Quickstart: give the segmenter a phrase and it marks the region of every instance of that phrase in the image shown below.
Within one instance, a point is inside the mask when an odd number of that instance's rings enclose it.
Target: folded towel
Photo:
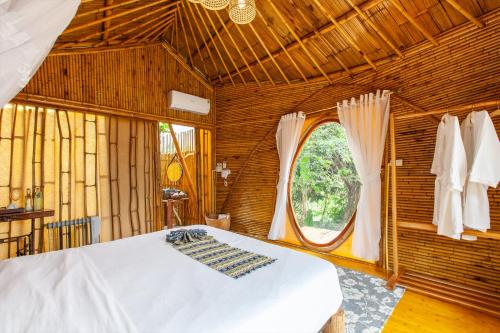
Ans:
[[[181,229],[172,231],[166,235],[166,241],[178,245],[187,243],[206,239],[208,237],[206,230],[198,229]]]

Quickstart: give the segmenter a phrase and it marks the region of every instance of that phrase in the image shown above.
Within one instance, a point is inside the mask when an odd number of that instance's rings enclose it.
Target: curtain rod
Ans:
[[[500,105],[500,100],[493,100],[495,101],[490,101],[478,103],[469,104],[467,105],[448,108],[438,109],[433,111],[429,111],[418,113],[411,114],[407,115],[395,116],[394,118],[395,120],[408,119],[417,118],[432,115],[440,114],[448,112],[455,112],[478,109],[479,108],[484,108],[496,106],[499,107]],[[491,116],[494,117],[500,115],[500,109],[493,112]]]

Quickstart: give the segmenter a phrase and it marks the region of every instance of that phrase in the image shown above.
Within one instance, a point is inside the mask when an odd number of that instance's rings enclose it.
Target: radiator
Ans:
[[[61,221],[46,224],[45,228],[47,231],[47,250],[52,251],[76,247],[98,243],[100,238],[100,219],[96,216],[89,217],[71,220]]]

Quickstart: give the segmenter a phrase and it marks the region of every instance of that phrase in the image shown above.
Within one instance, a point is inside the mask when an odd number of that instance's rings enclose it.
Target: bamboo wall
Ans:
[[[256,87],[225,87],[217,90],[217,111],[216,150],[217,161],[226,160],[233,173],[229,180],[229,187],[225,188],[221,182],[217,182],[217,207],[232,214],[232,228],[237,231],[266,237],[272,219],[279,164],[274,135],[280,115],[295,111],[313,112],[334,106],[338,101],[377,89],[390,89],[396,93],[391,99],[391,111],[398,115],[416,112],[397,99],[397,95],[426,110],[498,99],[500,92],[500,13],[494,13],[485,17],[486,27],[480,30],[468,23],[438,37],[440,46],[435,47],[425,44],[405,52],[405,58],[378,67],[378,71],[339,80],[334,86],[326,87],[322,83]],[[481,239],[474,242],[456,241],[427,232],[407,229],[399,229],[399,246],[400,264],[410,270],[463,284],[500,292],[500,241]],[[430,174],[437,125],[426,117],[417,121],[397,123],[397,159],[403,159],[404,165],[398,169],[398,200],[399,218],[405,221],[431,223],[433,195],[433,178]],[[500,231],[500,189],[489,189],[492,230]],[[500,132],[500,119],[496,118],[495,125]]]
[[[47,57],[43,64],[23,91],[24,94],[48,97],[130,111],[139,114],[158,116],[167,119],[174,120],[178,123],[185,123],[197,125],[213,125],[215,120],[213,111],[207,116],[167,109],[167,95],[170,90],[176,90],[206,98],[212,98],[212,93],[198,81],[184,68],[160,45],[154,45],[145,47],[94,53],[80,53],[52,56]]]

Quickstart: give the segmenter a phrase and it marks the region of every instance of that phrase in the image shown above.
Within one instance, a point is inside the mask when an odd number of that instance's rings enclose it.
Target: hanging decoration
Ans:
[[[189,2],[194,3],[199,3],[202,1],[200,0],[188,0]]]
[[[255,18],[256,14],[256,9],[255,0],[231,0],[229,6],[229,15],[232,21],[237,24],[247,24],[251,22]]]
[[[201,0],[197,2],[199,2],[202,4],[201,5],[207,9],[212,10],[220,10],[226,8],[230,1],[231,0]]]

